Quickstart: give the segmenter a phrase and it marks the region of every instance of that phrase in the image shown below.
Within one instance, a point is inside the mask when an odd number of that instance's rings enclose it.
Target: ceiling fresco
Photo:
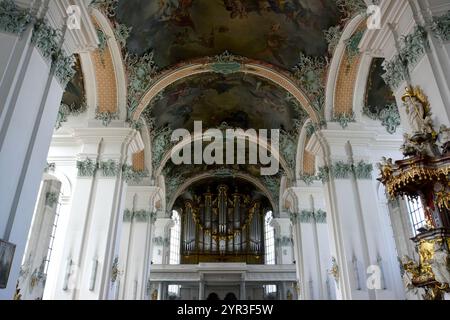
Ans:
[[[160,99],[149,109],[150,117],[154,118],[157,128],[168,126],[172,129],[184,128],[192,131],[194,121],[203,121],[203,128],[219,127],[225,121],[229,126],[245,129],[251,128],[256,129],[283,129],[289,131],[293,129],[293,119],[305,116],[299,108],[293,107],[293,103],[288,101],[286,91],[280,87],[268,81],[255,76],[241,73],[236,73],[228,75],[210,73],[195,76],[181,80],[166,88]]]
[[[127,44],[129,52],[140,55],[153,49],[155,54],[155,61],[160,68],[165,68],[185,60],[208,56],[214,56],[227,50],[234,54],[268,62],[279,67],[290,69],[297,63],[300,52],[310,55],[324,55],[328,51],[323,31],[339,23],[339,13],[335,0],[160,0],[156,1],[140,0],[119,0],[118,21],[133,28]]]

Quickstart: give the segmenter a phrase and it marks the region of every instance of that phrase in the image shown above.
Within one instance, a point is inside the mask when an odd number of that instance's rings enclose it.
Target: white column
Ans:
[[[294,255],[296,263],[297,278],[298,294],[298,300],[306,300],[307,298],[306,290],[305,265],[305,258],[307,258],[303,253],[302,232],[300,222],[300,214],[296,212],[291,213],[291,222],[293,230],[294,250]]]
[[[170,244],[170,229],[173,225],[172,219],[164,216],[162,212],[159,212],[155,223],[153,240],[154,240],[153,246],[153,250],[152,259],[153,264],[169,264]]]
[[[291,223],[289,218],[286,214],[282,214],[282,217],[278,218],[274,218],[272,221],[273,226],[275,229],[275,241],[276,263],[279,264],[293,264],[294,258],[292,255],[293,251],[292,249],[293,243],[291,227]]]
[[[65,266],[61,265],[62,257],[68,228],[71,228],[68,224],[71,210],[73,190],[77,178],[76,159],[75,154],[79,152],[78,146],[72,146],[72,149],[66,147],[60,148],[59,143],[62,141],[53,141],[49,154],[48,163],[53,163],[55,166],[55,171],[52,170],[45,174],[44,177],[55,179],[62,183],[60,199],[60,204],[58,221],[48,270],[44,293],[44,300],[50,300],[55,299],[56,288],[58,279],[58,275],[65,272]],[[70,143],[66,145],[72,145]]]
[[[432,30],[427,22],[450,12],[450,3],[443,3],[442,1],[434,0],[427,1],[415,0],[410,3],[416,24],[425,25],[429,34],[428,38],[430,45],[430,49],[423,59],[411,73],[411,80],[412,84],[421,86],[429,97],[436,126],[438,129],[442,124],[450,126],[450,111],[448,107],[448,102],[450,99],[450,39],[443,39],[437,36]]]
[[[302,240],[303,256],[305,257],[304,266],[304,271],[307,288],[306,292],[308,292],[307,299],[311,299],[318,300],[323,298],[321,285],[322,281],[322,277],[319,256],[319,251],[316,226],[313,215],[314,213],[313,208],[309,209],[302,209],[300,213],[300,220],[302,232]]]
[[[336,259],[339,270],[338,288],[338,298],[349,299],[402,299],[400,274],[396,254],[394,241],[388,213],[380,206],[377,198],[376,179],[378,175],[373,169],[383,154],[388,155],[393,145],[398,146],[397,140],[370,131],[334,130],[328,129],[321,133],[330,150],[328,165],[330,176],[325,185],[325,193],[327,202],[328,222],[331,228],[330,237],[331,253]],[[368,267],[377,265],[381,257],[383,264],[384,275],[387,285],[387,289],[374,289],[367,286],[368,277],[367,273]],[[318,142],[315,135],[308,146],[309,150],[318,152],[314,147]],[[368,170],[363,174],[358,174],[357,169],[358,165]]]
[[[56,79],[49,77],[49,66],[36,49],[32,49],[29,54],[30,58],[28,66],[24,69],[25,75],[23,82],[16,88],[20,92],[14,103],[6,106],[5,117],[9,118],[8,122],[4,121],[0,130],[0,176],[5,177],[0,185],[0,237],[17,245],[7,290],[0,290],[0,299],[10,299],[15,289],[15,280],[18,276],[21,260],[37,197],[53,129],[63,89]]]
[[[110,290],[112,283],[113,263],[118,253],[118,232],[124,206],[123,199],[123,189],[124,185],[121,172],[122,164],[126,162],[132,149],[139,145],[135,140],[139,138],[136,131],[123,128],[88,128],[74,130],[74,139],[82,143],[81,152],[79,156],[80,161],[90,159],[94,167],[80,170],[74,191],[72,209],[70,214],[64,248],[60,263],[64,267],[58,276],[55,297],[59,299],[103,299],[114,298]],[[109,171],[105,166],[109,165]]]
[[[140,300],[149,298],[147,291],[147,284],[151,267],[152,251],[156,214],[151,204],[151,200],[158,191],[158,188],[149,186],[128,186],[127,191],[124,217],[123,221],[124,229],[122,236],[119,263],[124,273],[120,280],[122,280],[121,299],[132,299],[134,295],[134,281],[137,281],[137,288],[136,299]]]
[[[205,300],[205,282],[203,276],[204,275],[200,275],[199,288],[199,299],[197,300]]]
[[[245,276],[243,273],[240,283],[240,299],[238,300],[244,301],[242,300],[247,300],[246,293],[246,287]]]
[[[11,299],[14,293],[27,236],[30,226],[50,142],[64,88],[54,75],[52,65],[31,42],[34,25],[28,24],[22,33],[5,30],[0,31],[0,40],[2,44],[0,50],[0,176],[5,177],[0,185],[0,238],[16,245],[13,263],[6,289],[0,289],[0,299]],[[85,22],[78,36],[66,30],[64,41],[55,39],[68,55],[88,47],[95,48],[97,40],[94,29],[89,19],[85,16]],[[66,12],[61,2],[34,1],[25,3],[21,1],[21,5],[33,5],[33,12],[38,12],[41,18],[46,14],[53,27],[65,30]],[[78,5],[85,6],[84,2],[77,1]]]

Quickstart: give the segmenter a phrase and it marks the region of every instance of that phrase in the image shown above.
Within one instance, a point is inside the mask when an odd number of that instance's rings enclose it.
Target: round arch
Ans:
[[[326,85],[325,102],[325,120],[330,121],[333,117],[335,102],[335,92],[340,72],[342,67],[341,63],[346,51],[346,47],[345,40],[350,38],[353,35],[364,20],[365,19],[363,15],[358,15],[348,22],[345,27],[342,33],[341,37],[333,55],[329,69],[328,74]]]
[[[114,70],[115,79],[117,91],[117,110],[120,120],[126,120],[127,114],[127,78],[121,50],[119,43],[117,41],[114,31],[108,18],[102,13],[98,9],[92,8],[92,14],[102,31],[106,34],[107,38],[107,42],[109,50],[112,60],[112,66]],[[96,106],[97,102],[93,105]],[[95,115],[95,109],[94,111],[94,117]]]
[[[155,177],[161,176],[162,171],[167,163],[171,158],[171,154],[178,152],[183,149],[183,147],[187,145],[203,139],[203,135],[196,135],[187,139],[185,139],[178,143],[174,146],[167,152],[164,155],[159,166],[155,172]],[[294,176],[292,172],[284,158],[280,154],[279,150],[275,150],[272,154],[279,163],[279,164],[285,171],[289,179],[293,180]],[[243,139],[248,137],[249,143],[255,144],[259,147],[263,147],[266,151],[270,151],[270,143],[263,143],[257,139],[259,137],[251,137],[241,133],[236,132],[237,139]]]
[[[260,62],[254,61],[240,63],[240,68],[234,72],[251,74],[268,80],[279,86],[291,94],[303,107],[313,121],[318,123],[320,118],[318,113],[312,106],[309,99],[298,86],[293,78],[274,68]],[[205,62],[206,58],[194,61],[189,64],[169,70],[161,75],[158,80],[153,83],[144,95],[136,109],[133,111],[132,120],[138,120],[141,114],[154,98],[167,87],[177,81],[191,76],[206,73],[214,72],[214,62]]]
[[[199,181],[210,178],[215,176],[211,172],[207,172],[188,179],[181,185],[177,189],[173,194],[170,199],[167,206],[168,210],[172,210],[172,208],[177,198],[191,185]],[[252,184],[265,194],[264,195],[269,199],[273,209],[274,215],[276,214],[278,206],[275,202],[270,192],[259,180],[252,176],[248,174],[238,172],[234,174],[234,178],[239,178]]]

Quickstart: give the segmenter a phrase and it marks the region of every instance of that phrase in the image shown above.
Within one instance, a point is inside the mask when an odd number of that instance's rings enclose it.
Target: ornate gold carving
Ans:
[[[403,195],[403,191],[411,184],[423,184],[430,182],[444,181],[450,175],[450,165],[438,162],[426,161],[422,158],[413,158],[413,159],[402,161],[398,161],[395,165],[391,162],[385,163],[380,165],[381,175],[380,181],[384,184],[390,197],[393,198]],[[442,204],[448,206],[449,200],[449,192],[444,190],[441,197],[442,201]]]
[[[421,282],[431,281],[434,280],[434,275],[430,263],[431,260],[434,256],[434,247],[437,240],[423,240],[419,242],[418,250],[419,248],[420,264],[420,275],[416,281]]]

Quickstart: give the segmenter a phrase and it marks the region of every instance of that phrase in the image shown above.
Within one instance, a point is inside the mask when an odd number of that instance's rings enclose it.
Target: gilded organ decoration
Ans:
[[[264,213],[260,200],[252,200],[250,195],[237,191],[231,192],[226,184],[220,184],[217,188],[217,193],[213,193],[209,190],[200,195],[196,195],[191,199],[184,200],[184,206],[182,210],[182,222],[181,263],[218,262],[244,262],[252,264],[264,264]]]

